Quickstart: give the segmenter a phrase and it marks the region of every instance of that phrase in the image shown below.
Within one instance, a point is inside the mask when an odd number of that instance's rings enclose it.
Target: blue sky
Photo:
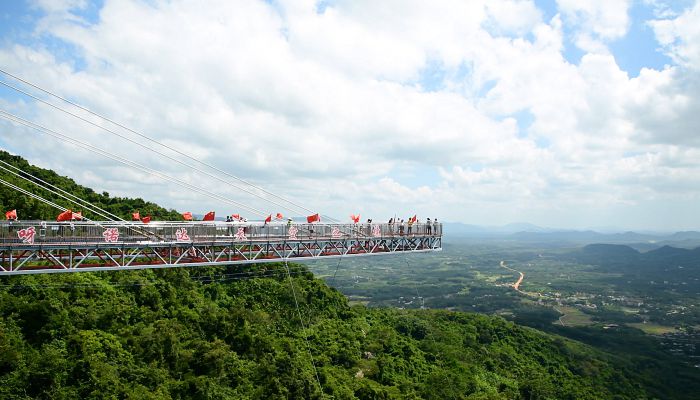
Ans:
[[[184,1],[121,1],[39,0],[0,3],[0,65],[6,69],[203,159],[326,213],[341,216],[359,212],[380,219],[388,215],[421,213],[445,216],[441,219],[488,225],[525,222],[557,227],[618,226],[622,228],[671,229],[700,228],[699,199],[700,154],[696,137],[700,107],[697,88],[700,39],[693,25],[700,13],[697,1],[595,1],[551,0],[447,1],[439,5],[416,2],[383,3],[347,1],[212,1],[205,9]],[[101,190],[116,194],[145,197],[172,207],[196,210],[228,207],[214,200],[184,193],[173,187],[0,120],[5,133],[0,138],[2,147]],[[270,207],[231,188],[218,187],[190,170],[185,172],[0,86],[0,107],[85,141],[102,144],[117,154],[132,157],[232,197]],[[46,144],[58,151],[46,154]]]

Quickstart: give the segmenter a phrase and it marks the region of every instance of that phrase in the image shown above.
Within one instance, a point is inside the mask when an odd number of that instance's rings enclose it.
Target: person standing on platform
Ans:
[[[409,218],[407,224],[408,227],[407,234],[408,235],[410,236],[412,233],[412,227],[414,222],[412,218]]]
[[[400,236],[403,236],[404,234],[404,221],[402,218],[399,225],[399,232]]]
[[[426,223],[426,231],[427,235],[431,235],[432,234],[432,230],[431,219],[429,218],[427,218]]]

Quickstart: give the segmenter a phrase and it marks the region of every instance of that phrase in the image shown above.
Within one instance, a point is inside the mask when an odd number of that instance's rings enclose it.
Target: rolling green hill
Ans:
[[[377,309],[349,305],[345,297],[313,276],[306,268],[293,264],[289,280],[282,264],[263,265],[2,277],[0,281],[0,399],[64,399],[87,398],[142,399],[222,399],[231,398],[298,399],[312,398],[358,399],[635,399],[661,397],[683,398],[683,388],[651,388],[630,364],[579,342],[525,328],[496,317],[448,311]],[[29,166],[23,159],[0,152],[1,158],[124,217],[136,209],[163,219],[180,217],[177,213],[139,199],[120,199],[98,194],[50,171]],[[0,206],[18,209],[22,219],[54,217],[55,212],[3,188],[0,192]]]
[[[10,277],[0,280],[0,399],[46,398],[202,398],[298,398],[379,399],[384,398],[469,399],[645,399],[645,390],[632,380],[632,373],[609,361],[590,347],[515,325],[500,318],[445,311],[408,311],[348,306],[346,299],[300,266],[292,266],[294,293],[281,265],[247,267],[203,268]],[[312,353],[322,390],[318,386],[308,350]],[[294,292],[298,299],[305,330],[295,308]]]

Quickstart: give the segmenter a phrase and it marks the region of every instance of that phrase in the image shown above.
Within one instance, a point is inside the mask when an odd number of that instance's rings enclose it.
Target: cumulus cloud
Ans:
[[[700,29],[696,23],[700,15],[700,2],[681,13],[670,18],[650,21],[659,42],[663,47],[664,52],[672,58],[677,64],[660,71],[644,69],[638,78],[631,81],[635,95],[633,100],[628,105],[628,118],[634,121],[639,139],[645,142],[696,147],[700,146],[700,139],[697,134],[700,129],[700,100],[697,95],[700,91]]]
[[[700,18],[700,3],[696,3],[680,15],[673,18],[655,20],[650,22],[659,42],[664,48],[666,54],[679,64],[688,68],[697,70],[700,69],[700,26],[697,22]]]
[[[596,53],[607,51],[606,42],[623,37],[627,32],[630,24],[628,10],[631,4],[630,0],[607,1],[607,0],[582,1],[570,0],[557,0],[557,4],[560,11],[576,31],[575,44],[584,51]]]
[[[637,215],[628,211],[619,223],[627,226],[659,222],[642,217],[670,192],[689,200],[699,196],[690,187],[697,184],[698,79],[697,74],[697,5],[680,14],[651,22],[660,44],[676,63],[663,70],[643,69],[637,78],[630,78],[618,66],[607,44],[625,36],[630,25],[629,2],[557,2],[559,12],[547,21],[532,0],[447,1],[439,5],[418,1],[336,1],[322,5],[314,1],[212,1],[205,7],[190,1],[149,2],[134,0],[108,0],[96,14],[87,15],[84,1],[41,1],[36,4],[45,14],[35,23],[36,39],[33,43],[11,42],[0,48],[0,64],[22,76],[205,161],[338,218],[357,211],[377,219],[415,213],[488,225],[523,220],[554,226],[607,224],[613,211],[639,209]],[[180,209],[229,211],[232,207],[55,141],[29,140],[25,129],[3,124],[3,142],[14,151],[91,186],[117,194],[146,197]],[[147,151],[153,144],[133,145],[25,99],[0,98],[0,106],[58,130],[263,210],[277,207]],[[566,32],[574,32],[577,45],[585,52],[579,64],[571,64],[564,56]],[[682,218],[668,227],[700,221]],[[49,44],[57,41],[66,45],[59,50]]]

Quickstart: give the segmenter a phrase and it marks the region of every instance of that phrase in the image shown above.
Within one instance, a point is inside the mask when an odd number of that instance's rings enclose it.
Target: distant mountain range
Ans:
[[[552,229],[540,227],[529,223],[513,223],[501,226],[481,226],[461,223],[447,222],[443,224],[445,234],[454,235],[494,235],[499,236],[521,232],[549,232],[553,231]]]
[[[444,233],[447,237],[462,238],[512,241],[532,243],[553,243],[582,245],[596,243],[627,244],[639,251],[647,251],[669,245],[674,247],[693,248],[700,246],[700,231],[684,231],[672,233],[640,233],[631,231],[611,233],[603,233],[592,230],[569,230],[546,228],[527,223],[517,223],[500,226],[494,226],[490,227],[449,222],[444,224]]]
[[[692,249],[679,248],[668,246],[664,246],[645,252],[641,252],[629,246],[613,244],[592,244],[584,247],[578,251],[572,252],[571,256],[580,262],[589,264],[615,266],[629,266],[636,270],[648,268],[652,268],[656,269],[670,266],[675,267],[700,267],[700,247]]]

